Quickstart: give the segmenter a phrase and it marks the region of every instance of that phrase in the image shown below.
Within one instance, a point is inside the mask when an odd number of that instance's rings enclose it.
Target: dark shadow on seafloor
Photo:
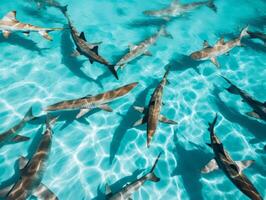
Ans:
[[[194,69],[199,75],[200,73],[198,67],[203,61],[197,61],[193,60],[190,56],[176,53],[176,54],[173,55],[171,60],[169,62],[165,67],[166,69],[170,66],[171,67],[170,70],[173,71],[182,71],[186,70],[190,68]],[[208,62],[207,60],[206,62]]]
[[[106,112],[96,108],[91,110],[85,115],[82,117],[78,119],[76,119],[76,117],[79,112],[79,110],[67,111],[61,111],[51,112],[49,113],[49,117],[58,117],[57,121],[60,122],[64,122],[64,123],[60,129],[61,130],[62,130],[69,126],[72,122],[76,120],[81,123],[89,125],[88,124],[90,123],[85,119],[88,117],[100,111],[104,112]],[[47,117],[47,116],[45,113],[44,115],[38,116],[38,118],[37,119],[30,122],[28,123],[35,124],[45,124]]]
[[[247,116],[243,115],[238,111],[236,109],[229,106],[224,103],[219,96],[219,94],[221,91],[216,85],[215,88],[213,92],[215,102],[218,108],[220,113],[229,121],[233,123],[236,123],[248,130],[251,134],[253,134],[255,138],[249,142],[252,143],[257,143],[261,142],[266,141],[266,136],[265,132],[266,128],[266,124],[255,119],[253,119]]]
[[[134,106],[144,106],[143,103],[145,100],[150,89],[155,88],[159,81],[153,80],[152,83],[137,96],[135,102],[133,102],[131,107],[130,107],[127,112],[123,117],[122,115],[122,120],[119,125],[116,129],[113,135],[113,137],[110,146],[110,153],[109,162],[110,166],[112,164],[119,149],[119,148],[123,148],[121,147],[121,143],[128,129],[132,128],[133,124],[139,119],[140,115],[134,108]]]
[[[203,187],[201,181],[200,183],[201,173],[201,169],[213,158],[213,154],[205,152],[203,147],[192,143],[195,147],[196,149],[187,150],[181,145],[179,140],[177,134],[174,134],[174,139],[175,147],[174,151],[176,162],[177,160],[177,165],[173,172],[172,172],[171,176],[181,176],[183,181],[183,184],[189,197],[189,199],[194,200],[203,200],[202,187]]]
[[[43,56],[42,51],[50,49],[48,48],[39,48],[36,42],[35,42],[29,38],[26,38],[26,36],[19,35],[23,33],[12,33],[7,39],[5,38],[1,35],[0,38],[0,43],[8,43],[12,45],[19,46],[27,50],[34,51],[32,52],[36,52],[40,55]]]
[[[137,180],[138,176],[144,172],[144,169],[137,169],[131,174],[133,175],[127,176],[122,178],[116,182],[110,185],[111,190],[112,192],[116,192],[122,189],[126,184],[131,183],[136,180]],[[101,186],[98,186],[97,191],[97,197],[96,197],[91,200],[102,200],[106,199],[106,195],[105,192],[101,191]]]
[[[64,24],[65,23],[65,19],[63,14],[62,13],[62,17],[58,17],[58,15],[56,15],[48,14],[47,11],[46,11],[42,9],[38,9],[36,5],[36,7],[24,6],[23,8],[22,6],[22,11],[27,15],[35,18],[41,21],[41,22],[46,24],[49,23],[53,22],[54,23]]]

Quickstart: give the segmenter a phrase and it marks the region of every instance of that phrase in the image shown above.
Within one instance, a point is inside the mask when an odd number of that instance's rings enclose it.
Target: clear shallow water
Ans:
[[[50,33],[54,37],[54,42],[47,42],[38,35],[33,33],[28,39],[21,34],[14,34],[7,40],[0,36],[1,60],[0,97],[0,132],[5,131],[21,119],[29,107],[33,105],[36,114],[44,107],[58,101],[103,92],[131,82],[139,81],[139,85],[128,95],[110,105],[114,110],[113,114],[102,111],[94,112],[80,120],[74,120],[70,113],[63,114],[54,129],[53,143],[48,165],[42,181],[61,199],[102,199],[101,191],[104,192],[104,185],[108,182],[113,190],[117,190],[126,183],[133,180],[145,169],[150,168],[159,152],[163,150],[164,153],[156,169],[156,173],[162,180],[158,183],[147,182],[132,198],[137,199],[247,199],[225,176],[222,172],[216,172],[206,175],[200,175],[200,168],[212,158],[212,151],[204,144],[210,140],[206,124],[213,119],[215,112],[219,112],[219,122],[216,129],[218,135],[233,158],[237,160],[246,159],[255,159],[257,164],[244,171],[265,199],[266,171],[266,156],[256,151],[265,145],[266,124],[247,117],[243,113],[250,111],[247,105],[242,103],[238,97],[224,91],[225,83],[218,75],[222,74],[260,100],[266,101],[265,84],[266,67],[265,60],[265,47],[257,40],[245,40],[246,47],[233,49],[229,56],[220,56],[221,69],[217,70],[211,62],[194,63],[186,55],[201,48],[204,38],[212,45],[223,35],[228,39],[237,36],[241,28],[249,24],[252,30],[265,31],[265,1],[261,0],[250,1],[246,0],[238,1],[215,1],[218,8],[218,14],[204,7],[167,24],[167,29],[173,36],[173,40],[161,37],[155,46],[151,47],[152,57],[143,57],[128,65],[120,74],[120,80],[116,82],[103,65],[95,64],[91,65],[83,56],[77,59],[70,57],[74,46],[67,31]],[[69,6],[69,13],[78,31],[84,31],[89,41],[96,42],[102,41],[99,52],[114,64],[127,50],[128,44],[141,41],[155,32],[162,22],[143,16],[141,11],[159,8],[168,5],[169,1],[154,2],[137,0],[129,1],[90,0],[70,1],[61,1]],[[146,148],[145,126],[138,128],[129,128],[140,115],[133,110],[132,105],[142,105],[149,100],[150,94],[164,73],[164,67],[169,63],[173,65],[169,78],[170,85],[165,87],[162,113],[179,122],[178,126],[159,125],[150,149]],[[32,137],[31,141],[5,146],[0,151],[0,182],[6,181],[16,174],[16,161],[21,155],[25,156],[33,152],[43,131],[42,125],[36,122],[27,125],[20,134]],[[23,1],[13,1],[1,0],[1,16],[12,10],[17,10],[17,18],[24,22],[50,27],[61,27],[66,21],[60,12],[54,8],[38,11],[35,6]]]

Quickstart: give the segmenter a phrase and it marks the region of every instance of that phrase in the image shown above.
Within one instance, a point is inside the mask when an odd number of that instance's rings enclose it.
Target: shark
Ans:
[[[247,32],[250,37],[251,38],[255,38],[259,39],[264,42],[265,47],[266,45],[266,34],[265,34],[261,32],[255,32],[249,31]]]
[[[76,47],[76,49],[73,53],[72,56],[78,56],[82,55],[88,58],[91,64],[92,64],[95,62],[97,62],[106,66],[115,77],[117,79],[119,79],[116,71],[114,67],[116,67],[115,66],[111,64],[104,58],[100,55],[99,54],[98,50],[99,46],[101,43],[89,43],[86,38],[84,32],[79,33],[75,27],[70,19],[70,17],[67,12],[67,8],[66,10],[64,13],[64,14],[67,19],[68,23],[71,33],[71,35]]]
[[[27,112],[21,121],[17,124],[8,130],[0,134],[0,147],[1,147],[7,144],[27,141],[31,138],[25,136],[19,135],[18,132],[22,130],[27,123],[28,122],[34,119],[36,119],[35,118],[32,113],[32,106]]]
[[[148,149],[150,147],[150,143],[156,131],[158,123],[158,121],[169,124],[176,124],[178,123],[174,121],[169,119],[161,114],[160,115],[162,104],[163,90],[168,81],[167,82],[167,77],[169,73],[170,68],[168,68],[159,84],[154,91],[152,95],[147,108],[136,106],[134,106],[135,110],[139,112],[144,114],[144,117],[135,122],[136,123],[132,126],[137,126],[142,124],[147,123],[147,145]]]
[[[203,49],[200,50],[192,53],[190,56],[192,59],[197,60],[210,60],[218,69],[220,66],[220,65],[217,59],[217,57],[222,55],[227,54],[234,48],[238,46],[242,46],[241,41],[241,40],[243,37],[248,35],[248,27],[245,27],[241,32],[239,36],[239,37],[236,38],[225,42],[224,37],[220,38],[216,43],[214,46],[212,46],[205,40],[203,43]]]
[[[228,79],[222,76],[222,77],[226,82],[230,84],[230,86],[231,87],[227,88],[227,91],[233,94],[240,95],[240,96],[242,99],[242,101],[247,103],[253,110],[254,111],[248,112],[245,114],[248,115],[248,116],[256,119],[260,119],[266,121],[266,100],[265,102],[261,102],[257,100],[256,100],[249,94],[245,91],[239,88],[235,85]]]
[[[133,182],[128,184],[121,189],[120,191],[116,192],[113,193],[110,188],[109,185],[106,185],[106,199],[109,200],[131,200],[132,198],[131,199],[132,194],[136,191],[142,186],[144,185],[146,181],[160,182],[160,178],[155,175],[154,171],[161,155],[161,153],[160,153],[155,161],[155,162],[150,172],[144,175]]]
[[[210,133],[210,138],[211,142],[212,143],[208,144],[212,149],[214,153],[214,159],[213,159],[200,171],[203,173],[208,173],[218,169],[221,169],[234,185],[243,193],[251,199],[254,200],[262,200],[261,196],[255,187],[243,172],[243,170],[251,165],[254,161],[255,160],[234,161],[225,149],[223,145],[215,133],[214,129],[217,121],[218,116],[217,113],[212,123],[209,123],[209,127],[208,130]]]
[[[12,32],[21,32],[25,34],[27,37],[30,33],[31,32],[37,32],[44,38],[51,41],[52,39],[52,38],[48,33],[52,31],[59,31],[64,29],[62,28],[45,28],[37,26],[32,25],[30,24],[26,24],[21,22],[16,19],[16,11],[9,11],[0,21],[0,29],[2,32],[4,37],[7,38],[11,35]]]
[[[215,5],[213,0],[202,1],[184,4],[181,4],[179,0],[173,0],[171,4],[169,6],[159,10],[149,10],[142,12],[146,15],[149,16],[156,17],[164,19],[168,21],[172,18],[177,17],[184,14],[188,12],[190,12],[200,7],[205,6],[209,7],[211,9],[215,12],[217,12],[217,8]]]
[[[173,37],[166,31],[165,26],[162,26],[159,31],[158,31],[154,34],[148,38],[141,42],[137,45],[134,45],[130,44],[129,47],[129,52],[126,54],[116,63],[115,68],[117,71],[119,68],[123,69],[128,63],[137,58],[143,55],[150,56],[152,56],[151,52],[147,49],[151,46],[154,45],[160,36],[163,36],[171,38]]]
[[[64,13],[65,12],[67,11],[67,6],[64,6],[60,4],[61,3],[55,0],[30,0],[36,3],[38,7],[38,8],[42,9],[40,8],[53,7],[59,9],[60,11]]]
[[[108,112],[113,112],[112,108],[109,107],[107,103],[108,103],[129,93],[133,88],[137,86],[138,82],[134,82],[134,83],[129,84],[113,90],[100,94],[94,96],[90,95],[77,99],[72,100],[68,100],[57,103],[47,107],[44,111],[51,111],[72,110],[80,110],[76,118],[80,118],[86,114],[91,110],[95,108],[98,108],[104,110]]]
[[[31,196],[35,196],[39,199],[52,200],[58,200],[57,196],[44,184],[41,182],[43,177],[44,172],[47,165],[47,162],[51,148],[52,142],[52,135],[53,133],[51,128],[51,124],[55,122],[56,118],[49,120],[46,124],[46,129],[44,133],[36,150],[31,159],[27,159],[27,158],[23,156],[19,158],[19,162],[20,178],[13,184],[5,188],[0,191],[0,196],[5,198],[7,200],[25,200]]]

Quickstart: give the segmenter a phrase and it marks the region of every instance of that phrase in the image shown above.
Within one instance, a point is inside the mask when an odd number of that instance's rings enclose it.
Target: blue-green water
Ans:
[[[79,120],[75,120],[71,113],[61,116],[54,128],[53,142],[47,168],[42,181],[62,200],[91,199],[102,199],[106,182],[115,190],[119,190],[123,185],[136,179],[142,173],[141,169],[149,169],[160,151],[164,151],[155,172],[161,179],[159,183],[148,182],[138,191],[134,193],[133,199],[247,199],[229,180],[220,170],[204,176],[200,174],[200,169],[213,157],[212,152],[204,142],[210,142],[206,124],[213,119],[215,112],[219,112],[219,122],[216,129],[218,135],[234,160],[253,159],[257,162],[244,171],[265,199],[266,171],[266,155],[257,151],[265,146],[266,134],[266,124],[243,115],[251,109],[236,96],[224,91],[226,84],[219,76],[219,73],[229,78],[241,88],[246,90],[263,103],[266,99],[266,68],[265,59],[266,47],[258,40],[244,40],[245,47],[233,49],[228,56],[222,56],[218,58],[222,68],[218,71],[211,62],[192,62],[187,55],[201,48],[203,40],[208,40],[213,45],[222,35],[227,39],[237,37],[241,28],[247,25],[253,30],[266,31],[266,4],[264,0],[217,0],[218,13],[215,13],[205,6],[167,24],[167,30],[172,34],[173,39],[161,37],[155,46],[151,47],[152,57],[145,56],[127,65],[123,71],[119,73],[120,80],[116,81],[103,65],[95,63],[91,65],[85,57],[74,58],[70,56],[75,48],[68,31],[50,33],[54,40],[50,43],[34,33],[27,37],[22,34],[12,34],[8,40],[0,36],[1,59],[0,74],[0,132],[7,130],[18,122],[30,106],[34,104],[35,114],[39,112],[40,108],[62,100],[76,98],[91,94],[97,94],[138,80],[139,85],[128,95],[111,104],[115,112],[109,113],[102,111],[94,112]],[[113,64],[127,51],[129,43],[136,44],[156,32],[162,21],[144,16],[142,11],[161,8],[169,4],[170,0],[156,1],[130,0],[125,1],[113,0],[64,0],[61,5],[68,4],[69,13],[74,24],[80,32],[84,31],[88,40],[92,42],[102,42],[98,51]],[[141,106],[149,101],[151,93],[161,79],[169,62],[173,66],[169,78],[170,85],[165,86],[162,113],[179,122],[177,126],[160,124],[149,149],[146,146],[145,126],[138,128],[131,128],[131,124],[135,122],[140,115],[133,110],[133,105]],[[0,150],[0,184],[17,174],[16,161],[21,155],[26,156],[35,148],[44,129],[41,123],[29,123],[20,134],[33,138],[27,142],[4,146]],[[35,4],[20,0],[12,1],[2,0],[0,15],[3,16],[11,10],[16,10],[18,19],[24,22],[47,27],[63,27],[66,21],[61,12],[54,8],[39,11]]]

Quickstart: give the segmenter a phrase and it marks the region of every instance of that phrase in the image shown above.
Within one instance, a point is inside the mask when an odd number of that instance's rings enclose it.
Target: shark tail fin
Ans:
[[[215,116],[215,117],[212,123],[209,123],[208,131],[211,133],[214,133],[214,128],[217,121],[218,116],[217,112]]]
[[[164,25],[162,26],[161,27],[159,31],[159,34],[165,37],[173,39],[173,36],[169,33],[167,31],[165,26]]]
[[[208,7],[215,12],[217,12],[217,8],[215,4],[214,5],[214,0],[209,0],[209,2],[207,4]]]
[[[158,155],[156,160],[155,161],[153,166],[151,170],[147,175],[147,179],[153,181],[153,182],[157,182],[160,181],[160,178],[155,175],[154,171],[157,164],[162,153],[161,151],[159,154],[160,155]]]
[[[68,5],[64,5],[66,6],[62,6],[59,8],[64,15],[67,13],[68,9]]]
[[[108,68],[113,75],[114,75],[117,80],[119,80],[118,74],[117,73],[116,66],[114,65],[108,65]]]
[[[248,30],[248,26],[247,26],[241,30],[240,37],[239,38],[240,40],[244,37],[249,35]],[[241,41],[240,44],[241,46]]]
[[[27,122],[32,120],[36,118],[37,117],[33,116],[32,106],[31,108],[30,106],[30,108],[27,112],[24,117],[24,121],[26,121]]]

